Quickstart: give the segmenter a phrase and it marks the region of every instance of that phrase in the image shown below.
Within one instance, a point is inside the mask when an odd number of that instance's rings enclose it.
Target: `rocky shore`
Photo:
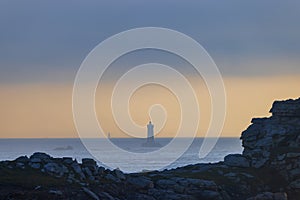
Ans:
[[[243,153],[227,155],[223,162],[191,165],[170,170],[125,174],[117,169],[112,171],[97,165],[93,159],[82,159],[81,163],[69,157],[59,158],[54,158],[44,153],[37,152],[29,157],[23,156],[11,161],[0,161],[0,199],[90,199],[119,200],[126,199],[130,200],[141,199],[150,200],[181,199],[192,200],[196,199],[211,200],[246,200],[284,200],[288,199],[295,200],[300,199],[300,99],[295,100],[279,101],[274,102],[271,110],[272,116],[268,118],[254,118],[251,125],[242,133],[241,138],[244,149]]]

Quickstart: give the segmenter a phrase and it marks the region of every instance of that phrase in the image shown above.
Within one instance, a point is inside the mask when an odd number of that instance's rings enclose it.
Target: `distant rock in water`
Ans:
[[[163,146],[159,143],[155,141],[150,141],[152,142],[146,141],[148,142],[142,143],[142,147],[161,147]]]
[[[73,147],[68,145],[69,146],[63,147],[59,147],[52,149],[55,150],[60,151],[69,150],[73,150]]]

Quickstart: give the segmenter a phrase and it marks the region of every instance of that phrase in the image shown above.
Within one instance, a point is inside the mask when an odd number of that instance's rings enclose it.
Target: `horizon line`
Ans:
[[[16,138],[18,137],[10,138],[1,138],[0,136],[0,140],[3,139],[147,139],[146,137],[144,138],[125,137],[113,137],[109,138],[105,137],[101,137],[97,138],[93,137],[82,138],[76,137],[58,137],[60,138],[52,137],[43,137],[39,138],[35,137],[22,137]],[[223,136],[219,137],[176,137],[179,138],[211,138],[240,138],[240,136]],[[174,137],[157,137],[154,139],[171,139]]]

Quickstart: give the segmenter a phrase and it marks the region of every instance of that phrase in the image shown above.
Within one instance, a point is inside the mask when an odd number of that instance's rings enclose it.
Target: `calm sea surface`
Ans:
[[[82,143],[80,139],[0,139],[0,160],[12,160],[22,155],[30,156],[33,153],[38,151],[47,153],[54,157],[71,157],[76,158],[80,163],[82,158],[94,158],[85,147]],[[177,160],[165,168],[169,169],[187,165],[190,164],[213,162],[222,161],[225,155],[232,153],[241,153],[242,151],[241,141],[237,138],[220,138],[213,149],[205,158],[201,159],[199,157],[199,150],[204,138],[196,138],[186,152]],[[102,149],[101,143],[105,139],[93,139],[94,145],[92,151],[98,153],[111,159],[111,166],[117,167],[122,166],[121,169],[127,172],[134,172],[141,171],[141,169],[150,170],[154,169],[156,164],[161,162],[159,159],[150,161],[146,160],[133,160],[135,158],[121,157],[111,149]],[[150,152],[158,149],[161,147],[143,147],[142,143],[145,143],[145,139],[135,139],[113,138],[112,137],[111,142],[123,150],[131,152]],[[171,140],[171,138],[157,138],[156,141],[163,146],[168,144]],[[172,156],[173,152],[168,152],[165,156]],[[99,160],[98,165],[103,165]]]

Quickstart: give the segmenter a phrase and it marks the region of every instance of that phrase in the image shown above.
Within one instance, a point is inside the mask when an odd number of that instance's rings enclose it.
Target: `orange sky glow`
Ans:
[[[1,99],[0,106],[1,113],[0,118],[1,123],[0,130],[0,138],[71,138],[78,137],[73,120],[72,109],[72,85],[62,84],[47,84],[45,83],[40,85],[34,84],[21,85],[15,84],[0,86]],[[224,80],[227,97],[227,110],[225,123],[221,137],[239,137],[242,132],[250,123],[252,117],[270,116],[269,111],[274,100],[294,98],[298,98],[300,93],[300,76],[276,76],[272,77],[225,77]],[[175,97],[161,88],[148,88],[146,87],[139,90],[134,94],[130,103],[130,111],[135,122],[140,125],[146,125],[149,119],[147,110],[151,104],[157,101],[164,105],[168,113],[168,117],[164,129],[158,133],[157,137],[172,137],[178,126],[180,111]],[[205,92],[205,86],[198,85],[200,93],[197,96],[199,100],[201,116],[200,124],[197,136],[202,137],[207,129],[210,117],[209,95]],[[115,124],[107,108],[100,103],[96,105],[98,118],[105,132],[111,132],[112,137],[127,137]],[[143,90],[155,91],[155,99],[143,96]],[[96,100],[103,95],[97,93]]]

